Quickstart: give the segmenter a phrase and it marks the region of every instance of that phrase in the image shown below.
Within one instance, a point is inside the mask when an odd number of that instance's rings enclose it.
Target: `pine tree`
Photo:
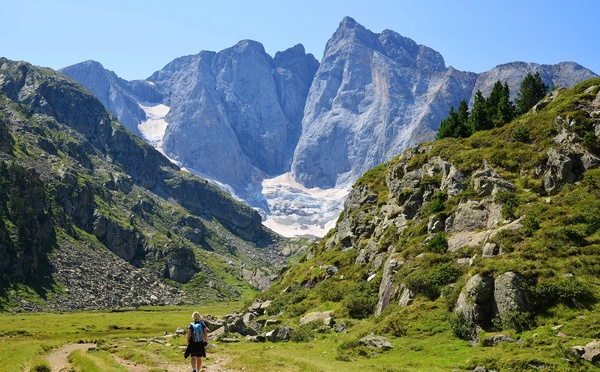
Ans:
[[[469,126],[472,128],[473,132],[482,130],[491,129],[491,121],[488,115],[486,100],[483,96],[481,92],[478,90],[475,95],[474,99],[474,103],[469,119]]]
[[[467,138],[472,135],[473,131],[470,126],[468,121],[469,115],[468,106],[466,100],[461,100],[458,110],[458,126],[456,130],[456,136],[454,137],[461,138]]]
[[[514,105],[510,100],[510,91],[507,83],[505,82],[502,90],[502,94],[499,101],[497,105],[496,113],[493,120],[495,126],[501,126],[511,121],[515,118],[515,109]]]
[[[441,122],[437,135],[437,139],[448,137],[461,138],[468,138],[473,132],[471,125],[470,127],[468,106],[466,100],[461,100],[458,111],[454,111],[454,106],[451,106],[448,117]]]
[[[440,139],[448,137],[455,137],[455,131],[458,125],[458,114],[454,110],[454,106],[451,106],[448,117],[443,120],[440,125],[437,135],[437,139]]]
[[[521,115],[527,112],[538,102],[543,98],[544,98],[548,91],[548,86],[544,84],[539,72],[537,72],[533,75],[529,72],[522,82],[516,99],[517,115]]]

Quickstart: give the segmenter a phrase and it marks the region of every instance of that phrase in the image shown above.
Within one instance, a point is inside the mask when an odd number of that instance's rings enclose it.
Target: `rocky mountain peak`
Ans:
[[[548,86],[569,87],[596,74],[574,63],[547,65],[518,62],[502,65],[480,74],[447,68],[441,53],[390,30],[374,33],[349,17],[345,17],[326,45],[321,65],[300,44],[270,57],[259,42],[244,39],[232,47],[219,52],[202,52],[196,55],[178,58],[150,77],[147,83],[164,97],[161,103],[169,110],[163,120],[168,123],[162,139],[163,150],[173,159],[202,175],[225,184],[240,197],[269,214],[281,203],[265,200],[265,194],[257,195],[264,179],[290,173],[297,182],[308,188],[347,188],[367,170],[392,158],[406,148],[434,138],[440,123],[447,115],[450,106],[458,107],[461,100],[469,100],[478,89],[487,96],[497,80],[507,81],[513,98],[527,73],[539,71]],[[128,120],[112,107],[113,112],[127,125]]]

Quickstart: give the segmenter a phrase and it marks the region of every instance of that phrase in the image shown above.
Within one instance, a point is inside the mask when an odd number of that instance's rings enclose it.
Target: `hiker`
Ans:
[[[192,358],[191,361],[193,372],[200,372],[202,363],[201,357],[206,357],[205,345],[207,345],[208,337],[208,333],[199,313],[195,311],[192,315],[193,322],[188,327],[187,339],[188,345],[185,352],[185,359],[190,354]]]

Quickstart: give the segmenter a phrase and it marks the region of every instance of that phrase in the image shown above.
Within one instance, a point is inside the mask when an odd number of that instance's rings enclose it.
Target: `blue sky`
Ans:
[[[305,0],[301,1],[247,0],[171,0],[167,1],[139,0],[10,0],[0,6],[3,30],[0,34],[0,56],[58,69],[89,59],[94,59],[127,80],[146,78],[177,57],[197,53],[202,50],[221,51],[244,39],[260,41],[270,55],[300,43],[320,60],[327,41],[335,31],[344,16],[349,16],[375,33],[391,29],[441,53],[447,65],[465,71],[484,72],[499,64],[518,61],[552,64],[562,61],[576,61],[600,75],[600,32],[598,28],[600,0],[507,0],[503,1],[481,0],[443,0],[437,1],[415,0]]]

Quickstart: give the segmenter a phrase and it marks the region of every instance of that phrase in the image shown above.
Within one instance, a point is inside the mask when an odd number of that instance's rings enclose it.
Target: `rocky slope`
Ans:
[[[597,363],[600,351],[584,352],[578,343],[593,345],[598,333],[600,286],[599,224],[600,202],[600,78],[584,81],[571,89],[556,90],[527,113],[505,126],[477,133],[465,139],[446,138],[407,149],[400,155],[364,174],[352,188],[336,226],[325,238],[311,247],[304,258],[285,273],[261,298],[270,304],[271,314],[285,314],[295,320],[324,309],[340,323],[352,324],[349,318],[361,319],[358,334],[394,335],[397,344],[406,345],[403,336],[419,342],[454,343],[456,337],[467,340],[475,346],[487,347],[507,343],[505,352],[482,358],[473,355],[489,368],[526,369],[538,364],[550,369],[582,367],[579,356]],[[526,130],[527,137],[512,135]],[[352,345],[343,352],[352,355]]]
[[[51,70],[34,67],[26,63],[0,59],[0,243],[1,308],[45,309],[95,308],[192,302],[215,298],[235,297],[248,286],[242,271],[261,268],[267,278],[269,270],[278,270],[285,257],[278,247],[279,238],[261,225],[259,214],[203,180],[181,170],[157,151],[125,129],[104,107],[100,101],[75,82]],[[34,288],[37,295],[17,290],[19,284]]]

